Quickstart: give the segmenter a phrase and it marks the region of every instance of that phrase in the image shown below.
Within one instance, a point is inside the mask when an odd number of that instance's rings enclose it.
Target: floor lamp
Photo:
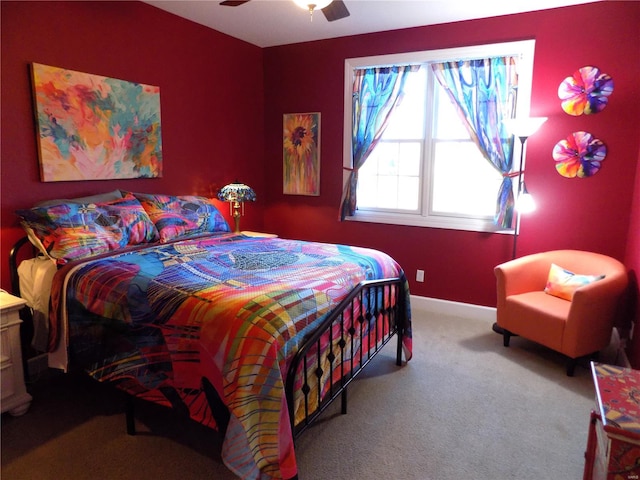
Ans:
[[[519,165],[517,172],[517,185],[515,201],[515,220],[513,244],[512,259],[516,259],[517,249],[517,241],[520,231],[521,213],[529,213],[535,209],[535,205],[532,197],[527,190],[524,179],[524,174],[525,166],[524,157],[525,145],[528,138],[537,131],[540,127],[547,119],[547,117],[526,117],[524,118],[518,118],[508,119],[503,122],[509,133],[519,138],[521,143]]]
[[[547,117],[526,117],[524,118],[516,118],[504,120],[504,125],[509,133],[519,138],[521,143],[519,165],[517,172],[517,185],[514,209],[515,211],[515,222],[513,236],[512,260],[516,258],[517,254],[517,242],[520,231],[521,214],[532,212],[535,208],[535,204],[532,197],[527,190],[524,179],[524,173],[525,167],[524,156],[525,144],[528,138],[537,131],[540,127],[547,119]],[[503,334],[503,329],[494,323],[492,328],[497,333]]]

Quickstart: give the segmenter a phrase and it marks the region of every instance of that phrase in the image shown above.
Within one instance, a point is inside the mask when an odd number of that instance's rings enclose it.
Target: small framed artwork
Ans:
[[[32,67],[32,75],[41,179],[44,182],[162,177],[162,152],[159,87],[131,82],[34,63]]]
[[[312,113],[302,113],[284,114],[283,119],[283,194],[318,196],[320,188],[320,123],[321,115],[319,111]]]

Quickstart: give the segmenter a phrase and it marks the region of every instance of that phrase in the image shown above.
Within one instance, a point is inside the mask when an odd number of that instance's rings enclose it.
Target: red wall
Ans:
[[[559,248],[585,249],[624,259],[632,201],[640,192],[634,185],[640,138],[640,37],[638,27],[640,2],[602,2],[541,12],[341,38],[265,49],[265,135],[268,199],[265,215],[265,228],[284,236],[369,246],[387,251],[399,261],[408,273],[413,294],[489,306],[495,305],[495,281],[493,267],[511,257],[512,236],[449,230],[337,221],[342,173],[343,78],[345,58],[536,38],[536,47],[531,112],[535,116],[546,116],[550,119],[527,143],[527,188],[536,198],[538,210],[523,220],[518,245],[518,255]],[[321,111],[321,194],[318,198],[282,195],[282,163],[281,126],[283,113]],[[562,111],[557,94],[558,86],[563,79],[584,65],[594,65],[613,77],[615,90],[606,109],[597,115],[572,117]],[[579,129],[587,131],[606,142],[608,154],[599,173],[588,179],[567,179],[556,173],[551,154],[554,144]],[[414,283],[416,269],[426,270],[425,283]]]
[[[635,186],[632,209],[631,220],[629,227],[627,252],[625,263],[630,270],[631,286],[630,297],[629,316],[635,321],[635,331],[629,343],[628,353],[631,364],[636,369],[640,369],[640,290],[639,286],[640,266],[640,152],[638,152],[638,166],[635,177]]]
[[[138,2],[1,2],[1,212],[1,259],[6,259],[9,245],[21,235],[13,211],[43,199],[91,194],[118,188],[152,192],[209,194],[228,181],[238,178],[257,188],[258,202],[249,206],[242,226],[248,229],[263,229],[288,237],[363,245],[382,249],[397,258],[413,281],[417,267],[426,270],[426,283],[410,282],[414,294],[484,305],[495,305],[494,265],[510,258],[513,237],[505,235],[337,221],[341,187],[344,58],[533,38],[537,40],[531,114],[550,117],[548,123],[528,142],[527,185],[538,201],[538,211],[524,219],[518,254],[554,248],[579,248],[606,253],[622,260],[635,247],[634,259],[640,257],[638,231],[629,229],[632,203],[637,217],[640,187],[634,185],[640,147],[640,40],[637,25],[640,3],[607,1],[557,10],[261,49]],[[28,70],[31,61],[160,86],[165,176],[161,179],[48,183],[40,183]],[[322,153],[321,193],[320,197],[282,196],[282,113],[321,111]],[[606,109],[596,116],[570,117],[559,108],[557,85],[575,70],[586,65],[596,65],[615,79],[615,90]],[[555,143],[577,129],[589,131],[605,142],[610,150],[601,171],[591,179],[568,180],[556,174],[550,154]],[[1,261],[2,288],[8,288],[6,260]]]
[[[263,50],[140,2],[9,2],[1,3],[1,116],[1,274],[2,288],[9,289],[7,260],[9,247],[22,234],[13,211],[45,199],[86,195],[120,188],[151,193],[196,194],[209,195],[228,182],[239,179],[256,188],[259,195],[264,191],[263,158]],[[160,86],[164,168],[163,179],[40,183],[28,64],[34,62]],[[262,202],[248,206],[242,226],[258,230],[262,227]]]

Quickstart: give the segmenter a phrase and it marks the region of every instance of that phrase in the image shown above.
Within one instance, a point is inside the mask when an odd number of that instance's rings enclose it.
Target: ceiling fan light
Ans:
[[[300,7],[308,11],[312,11],[321,9],[325,7],[330,4],[333,0],[293,0],[294,3]]]

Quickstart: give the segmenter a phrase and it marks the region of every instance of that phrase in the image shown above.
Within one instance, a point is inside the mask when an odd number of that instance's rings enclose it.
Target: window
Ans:
[[[482,231],[501,230],[493,222],[499,189],[503,181],[503,174],[485,158],[470,136],[453,103],[430,67],[434,63],[504,57],[514,57],[518,78],[516,116],[528,116],[533,62],[534,40],[518,42],[352,59],[345,61],[345,124],[344,165],[346,169],[352,168],[352,98],[354,71],[365,68],[398,65],[420,65],[407,74],[402,102],[391,114],[386,130],[358,172],[357,207],[355,214],[347,219],[375,222]],[[513,148],[520,148],[519,142],[513,142]],[[513,158],[518,158],[518,149]]]

